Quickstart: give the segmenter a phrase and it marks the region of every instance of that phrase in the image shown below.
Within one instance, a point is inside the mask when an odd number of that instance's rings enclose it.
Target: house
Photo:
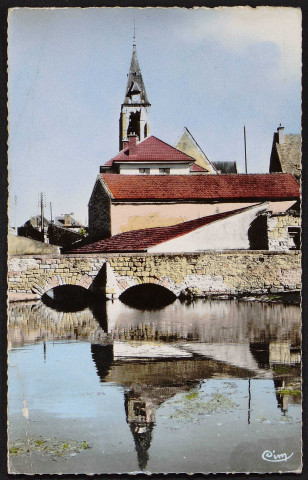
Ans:
[[[268,202],[267,210],[273,217],[258,215],[249,225],[244,222],[247,228],[246,235],[242,248],[268,248],[268,239],[266,230],[275,216],[286,211],[299,200],[299,185],[291,173],[252,174],[238,174],[236,162],[220,162],[212,163],[186,127],[175,147],[149,134],[149,103],[137,58],[136,46],[134,43],[124,102],[121,107],[119,139],[120,152],[101,166],[89,202],[89,243],[128,232],[139,231],[134,235],[120,238],[134,239],[138,243],[138,234],[142,239],[141,230],[151,230],[148,235],[152,236],[157,227],[168,228],[174,226],[175,230],[193,226],[189,222],[219,215],[228,214],[229,219],[225,218],[223,225],[233,225],[238,220],[240,211],[243,218],[249,215],[241,210],[252,207],[252,212],[261,203]],[[202,248],[211,248],[211,243],[208,238],[202,240]],[[230,246],[232,242],[230,233],[223,233]],[[213,230],[213,236],[216,227],[207,225],[207,233]],[[155,245],[145,246],[145,251],[149,248],[156,248]],[[179,242],[172,239],[172,248]],[[261,242],[257,232],[263,232]],[[223,238],[221,248],[227,248]],[[83,241],[79,246],[86,248]]]
[[[18,235],[21,236],[30,238],[39,241],[62,247],[70,246],[74,242],[84,239],[84,234],[86,231],[86,227],[72,217],[72,214],[65,214],[57,217],[56,216],[54,221],[50,221],[43,216],[43,231],[41,227],[41,216],[39,215],[31,217],[23,226],[18,228]],[[83,233],[80,232],[82,228]]]
[[[28,220],[20,227],[17,228],[17,235],[20,236],[30,238],[34,240],[40,241],[44,242],[44,230],[46,234],[46,232],[49,224],[49,220],[43,216],[43,222],[41,215],[33,216]]]
[[[300,205],[300,201],[299,201],[283,212],[279,212],[275,213],[271,212],[267,212],[262,215],[266,217],[267,222],[268,242],[268,248],[273,251],[296,250],[300,249],[301,245],[301,224]]]
[[[72,213],[69,214],[64,214],[60,216],[56,216],[53,222],[50,222],[54,224],[53,225],[74,231],[78,232],[81,228],[86,230],[86,227],[74,218],[72,217]]]
[[[290,173],[299,181],[301,176],[301,134],[284,134],[284,128],[280,125],[274,134],[271,154],[269,172],[273,173],[277,172]]]
[[[194,158],[189,156],[177,149],[171,146],[154,136],[150,136],[141,142],[137,142],[137,135],[131,133],[124,142],[124,149],[102,166],[100,168],[100,173],[115,173],[125,175],[188,175],[195,162]]]
[[[207,216],[231,211],[268,201],[269,205],[268,209],[274,213],[283,212],[292,206],[300,198],[299,185],[291,174],[248,174],[226,175],[134,175],[100,174],[97,178],[89,203],[89,235],[92,240],[101,239],[127,231],[153,227],[170,226]]]
[[[207,250],[246,249],[254,248],[255,249],[266,249],[266,230],[250,228],[260,213],[267,211],[269,205],[265,202],[251,206],[207,216],[165,227],[148,228],[121,233],[76,249],[71,249],[70,253],[92,253],[115,252],[136,252],[163,253],[196,252]]]
[[[236,162],[226,161],[219,161],[217,162],[212,162],[213,165],[218,173],[225,174],[235,174],[239,173],[238,171],[237,164]]]

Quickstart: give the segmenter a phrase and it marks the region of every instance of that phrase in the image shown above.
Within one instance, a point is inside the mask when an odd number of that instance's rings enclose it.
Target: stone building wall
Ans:
[[[34,296],[38,298],[50,289],[64,284],[77,285],[97,292],[108,297],[117,297],[124,291],[130,287],[146,283],[153,283],[163,286],[177,295],[237,295],[245,293],[256,294],[297,290],[301,289],[301,257],[299,251],[278,252],[258,251],[236,251],[235,250],[186,254],[116,254],[66,255],[38,256],[34,257],[14,256],[10,258],[8,280],[10,297],[14,300]]]
[[[83,235],[78,233],[78,231],[73,231],[67,228],[62,227],[52,224],[50,224],[48,228],[47,234],[50,244],[59,246],[63,247],[72,245],[73,243],[83,239],[84,237]]]
[[[89,235],[91,238],[93,240],[105,238],[111,235],[111,225],[110,204],[110,200],[101,183],[99,177],[96,182],[90,199],[88,208],[89,224]]]
[[[300,227],[301,223],[301,219],[300,216],[297,216],[285,214],[286,215],[273,215],[267,217],[268,233],[268,246],[269,250],[276,251],[280,251],[289,250],[290,246],[291,246],[289,233],[288,231],[288,227]]]

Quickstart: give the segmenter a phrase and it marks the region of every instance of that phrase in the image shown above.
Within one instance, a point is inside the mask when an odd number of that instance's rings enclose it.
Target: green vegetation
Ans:
[[[279,390],[279,388],[277,391],[280,395],[285,396],[285,395],[296,396],[301,396],[301,390],[293,389],[283,389]]]
[[[284,365],[275,365],[277,366],[273,366],[272,369],[274,372],[275,373],[279,375],[280,374],[284,374],[291,373],[293,371],[293,367],[292,366]]]
[[[218,393],[210,395],[210,401],[208,396],[202,392],[192,392],[189,394],[183,395],[173,402],[172,403],[174,410],[169,417],[185,422],[199,419],[203,415],[228,412],[235,409],[238,406],[228,397]]]
[[[38,446],[40,446],[44,444],[46,442],[43,440],[35,440],[35,444]]]
[[[189,400],[198,398],[198,394],[197,392],[193,392],[187,395],[186,396],[187,399]]]
[[[15,447],[11,447],[9,450],[9,453],[12,454],[18,454],[19,452],[19,448]]]
[[[78,453],[86,449],[90,449],[91,447],[86,441],[70,440],[61,440],[53,438],[43,439],[41,437],[37,439],[33,438],[27,438],[19,439],[14,442],[10,445],[9,452],[12,455],[29,455],[31,452],[45,456],[46,455],[52,455],[57,457],[61,457],[74,456]]]
[[[86,230],[82,227],[81,227],[78,232],[80,234],[84,236],[88,235],[87,234]]]

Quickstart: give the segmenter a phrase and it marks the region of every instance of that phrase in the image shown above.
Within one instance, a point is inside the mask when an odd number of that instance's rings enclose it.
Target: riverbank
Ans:
[[[224,300],[237,299],[240,301],[259,302],[272,303],[280,303],[294,305],[301,305],[301,291],[293,291],[291,292],[271,293],[258,295],[249,293],[236,295],[228,295],[214,294],[202,295],[191,292],[187,295],[182,295],[179,297],[186,300],[188,299],[192,300],[202,298],[212,299],[219,300]],[[40,296],[36,294],[18,293],[8,293],[8,299],[10,304],[15,303],[32,301],[39,300]],[[106,298],[106,301],[110,300]]]
[[[300,305],[301,303],[301,292],[297,291],[293,292],[285,292],[281,293],[264,295],[256,296],[244,296],[240,298],[240,300],[245,301],[254,301],[270,303],[281,303],[295,305]]]
[[[278,303],[288,304],[293,305],[300,305],[301,301],[301,291],[293,291],[291,292],[286,292],[262,294],[253,294],[248,292],[236,295],[232,294],[215,294],[201,295],[194,292],[189,292],[189,294],[179,298],[194,300],[198,298],[203,298],[217,300],[227,300],[236,299],[240,301],[253,302]]]

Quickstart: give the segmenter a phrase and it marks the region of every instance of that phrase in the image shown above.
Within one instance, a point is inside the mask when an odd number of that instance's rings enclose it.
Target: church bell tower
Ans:
[[[151,105],[148,100],[143,80],[138,61],[137,56],[135,40],[135,34],[134,36],[133,49],[131,62],[128,77],[124,102],[121,107],[121,111],[119,123],[119,147],[121,151],[124,147],[124,142],[128,140],[128,134],[136,134],[140,142],[149,136],[149,109]]]

